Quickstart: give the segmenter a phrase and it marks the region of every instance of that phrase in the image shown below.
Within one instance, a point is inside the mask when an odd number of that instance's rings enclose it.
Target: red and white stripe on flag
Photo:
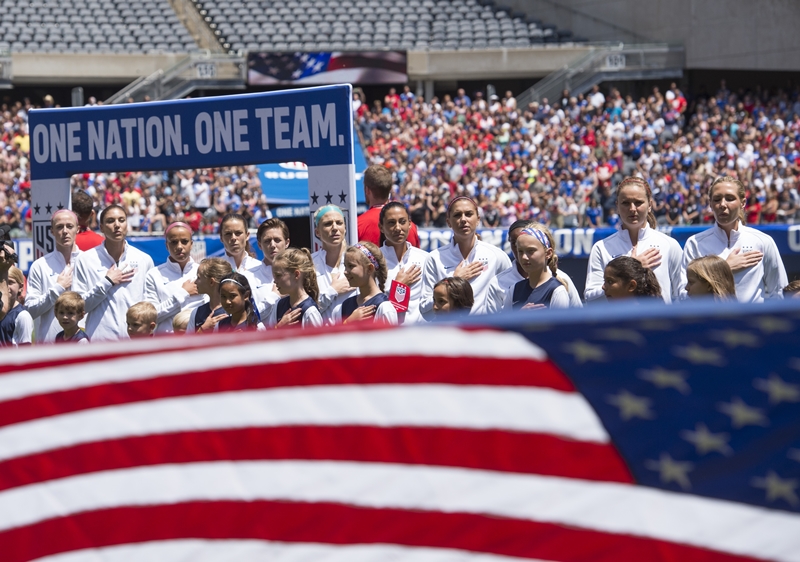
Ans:
[[[791,514],[637,486],[592,408],[540,348],[515,332],[434,327],[280,335],[245,334],[161,339],[113,344],[20,349],[0,356],[0,561],[46,560],[50,562],[222,560],[341,561],[383,560],[497,562],[518,559],[557,561],[635,561],[800,560],[798,519]]]

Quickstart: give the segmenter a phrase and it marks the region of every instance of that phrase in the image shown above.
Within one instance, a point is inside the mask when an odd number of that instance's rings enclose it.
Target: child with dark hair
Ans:
[[[800,298],[800,280],[795,280],[786,285],[783,289],[783,294],[785,298]]]
[[[471,284],[464,279],[456,277],[451,277],[440,280],[434,287],[433,310],[437,315],[444,313],[463,311],[470,311],[474,303],[474,296]]]
[[[228,317],[220,321],[218,325],[219,331],[240,331],[256,329],[263,329],[253,302],[252,291],[247,277],[240,273],[233,272],[220,279],[219,286],[220,302]]]
[[[602,287],[606,297],[611,300],[635,297],[662,297],[661,288],[657,278],[652,270],[643,266],[638,259],[628,256],[621,256],[609,261],[604,270],[604,282]]]

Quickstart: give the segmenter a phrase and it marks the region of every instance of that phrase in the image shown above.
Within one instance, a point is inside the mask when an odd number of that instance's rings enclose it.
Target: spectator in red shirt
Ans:
[[[91,197],[85,191],[75,191],[72,196],[72,210],[77,215],[79,231],[75,239],[75,243],[81,251],[86,251],[100,245],[105,239],[102,235],[91,230],[90,227],[95,216],[93,201]]]
[[[392,185],[392,173],[385,167],[378,165],[372,165],[364,172],[364,180],[365,198],[369,209],[358,217],[358,240],[371,242],[380,248],[380,237],[379,220],[381,208],[389,201]],[[411,224],[407,241],[416,247],[420,247],[420,242],[416,224]]]

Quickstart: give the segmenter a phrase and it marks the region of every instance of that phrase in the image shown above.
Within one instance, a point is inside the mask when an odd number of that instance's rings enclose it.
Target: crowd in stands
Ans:
[[[384,165],[394,173],[395,198],[408,206],[413,222],[422,227],[445,227],[445,207],[456,195],[468,195],[478,202],[483,227],[506,227],[517,220],[533,220],[555,227],[617,226],[613,187],[624,176],[639,175],[651,185],[658,226],[701,225],[713,222],[707,191],[713,179],[722,175],[737,177],[748,186],[746,223],[794,223],[800,204],[798,188],[800,149],[800,91],[730,91],[723,80],[716,95],[689,100],[675,84],[662,93],[658,88],[638,100],[612,89],[604,94],[598,86],[585,95],[572,96],[566,91],[561,98],[519,107],[511,92],[485,99],[481,91],[470,96],[463,90],[428,101],[416,96],[407,85],[400,94],[392,88],[383,99],[368,103],[359,92],[354,97],[354,112],[370,163]],[[130,231],[160,232],[176,219],[190,224],[196,232],[217,233],[222,216],[230,211],[244,215],[252,229],[272,216],[255,166],[241,168],[80,175],[72,178],[73,188],[89,192],[99,210],[115,202],[127,208]],[[0,148],[0,224],[10,225],[13,235],[23,236],[30,233],[29,139],[26,113],[34,106],[30,99],[3,102]],[[41,106],[53,107],[54,99],[46,95]]]
[[[713,223],[707,192],[714,178],[730,174],[749,185],[747,223],[793,223],[800,201],[798,182],[800,147],[800,91],[730,91],[723,80],[716,95],[690,101],[675,84],[663,92],[656,88],[647,96],[637,100],[614,89],[604,94],[597,86],[586,95],[572,96],[566,90],[561,98],[519,107],[511,92],[485,99],[480,91],[471,97],[461,88],[455,96],[447,95],[427,101],[416,97],[408,87],[400,94],[393,91],[371,105],[358,98],[355,103],[357,118],[372,163],[381,163],[393,170],[398,188],[396,197],[409,205],[414,222],[422,226],[444,227],[444,209],[453,195],[466,194],[479,201],[484,227],[507,226],[519,219],[530,219],[556,227],[617,225],[613,188],[623,176],[638,175],[646,179],[653,189],[655,214],[659,226],[696,225]]]

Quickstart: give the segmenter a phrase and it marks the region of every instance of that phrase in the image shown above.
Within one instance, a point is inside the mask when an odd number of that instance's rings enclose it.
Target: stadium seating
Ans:
[[[142,2],[132,2],[128,0],[98,0],[94,1],[64,0],[53,1],[3,0],[0,10],[0,49],[21,52],[62,53],[123,53],[186,52],[198,51],[198,47],[189,32],[178,19],[168,0],[146,0]]]
[[[519,13],[511,13],[483,0],[483,4],[477,0],[406,0],[402,3],[391,0],[344,0],[334,3],[323,0],[287,0],[283,2],[248,0],[194,0],[197,8],[217,35],[224,48],[232,52],[241,50],[258,51],[287,50],[323,51],[330,50],[372,50],[479,49],[503,47],[527,47],[533,44],[583,41],[567,31],[561,31]]]

